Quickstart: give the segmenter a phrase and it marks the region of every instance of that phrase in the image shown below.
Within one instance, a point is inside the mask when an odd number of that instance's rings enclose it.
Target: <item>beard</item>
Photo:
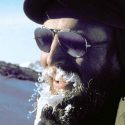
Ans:
[[[39,76],[39,85],[37,86],[38,96],[37,101],[37,105],[36,110],[37,108],[35,123],[34,121],[34,125],[49,125],[47,124],[54,125],[63,125],[65,124],[70,125],[71,119],[74,114],[75,104],[76,101],[72,101],[77,97],[77,98],[82,96],[81,95],[85,92],[85,89],[78,74],[71,72],[70,73],[59,68],[52,66],[54,67],[49,67],[44,69],[42,73],[43,74]]]
[[[62,68],[52,67],[48,67],[43,70],[42,75],[39,76],[39,83],[37,87],[38,94],[36,111],[36,118],[34,124],[35,125],[77,125],[77,124],[81,125],[102,124],[106,124],[107,118],[110,124],[111,125],[115,124],[114,123],[117,108],[116,107],[116,100],[119,101],[114,94],[110,93],[115,93],[114,88],[118,88],[115,85],[115,81],[117,84],[117,81],[112,80],[111,75],[107,75],[105,72],[106,76],[102,75],[100,75],[99,79],[91,79],[88,84],[88,88],[85,88],[78,74],[73,72],[68,72],[61,69]],[[99,116],[98,121],[96,116]],[[113,121],[109,121],[113,119]],[[97,120],[98,122],[94,121]],[[113,83],[113,88],[112,86]]]

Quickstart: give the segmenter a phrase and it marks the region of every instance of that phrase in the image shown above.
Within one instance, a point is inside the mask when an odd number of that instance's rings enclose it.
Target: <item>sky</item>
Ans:
[[[38,48],[34,39],[34,29],[41,26],[37,24],[29,19],[24,13],[23,8],[23,4],[24,0],[1,0],[0,3],[0,61],[4,61],[12,63],[16,63],[33,62],[40,59],[40,51]]]

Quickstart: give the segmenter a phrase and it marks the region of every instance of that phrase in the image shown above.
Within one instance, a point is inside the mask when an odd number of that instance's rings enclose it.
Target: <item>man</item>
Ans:
[[[38,45],[41,50],[41,64],[46,68],[52,67],[55,71],[58,67],[65,71],[69,73],[72,72],[77,74],[82,82],[84,89],[82,96],[82,101],[76,104],[81,106],[82,110],[78,109],[79,113],[75,111],[74,116],[68,124],[74,125],[78,124],[85,125],[93,125],[91,124],[100,125],[114,125],[117,111],[118,104],[121,97],[125,96],[125,82],[124,78],[125,64],[125,37],[124,39],[125,32],[124,30],[125,26],[125,12],[124,8],[125,2],[122,0],[119,1],[115,0],[107,0],[103,1],[95,0],[52,0],[25,0],[24,6],[24,10],[26,14],[29,18],[37,23],[42,24],[42,28],[35,29],[35,35],[36,41]],[[57,94],[60,89],[67,89],[67,82],[61,77],[56,79],[53,74],[51,79],[52,93]],[[74,120],[76,116],[78,121]]]

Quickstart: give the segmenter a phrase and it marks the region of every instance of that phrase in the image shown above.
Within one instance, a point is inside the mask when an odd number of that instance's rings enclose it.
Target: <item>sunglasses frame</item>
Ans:
[[[51,31],[53,35],[53,37],[57,34],[59,33],[57,32],[71,32],[75,33],[79,35],[83,38],[84,38],[85,42],[85,53],[82,54],[84,55],[78,56],[74,56],[68,53],[68,52],[66,53],[73,57],[78,58],[83,57],[87,51],[87,49],[92,47],[101,48],[97,46],[100,45],[108,43],[106,41],[99,43],[92,43],[90,45],[90,42],[87,42],[91,40],[88,40],[88,38],[80,32],[82,30],[77,30],[65,29],[61,30],[57,29],[50,29],[46,28],[43,24],[41,28],[44,29]],[[67,51],[65,49],[61,44],[59,40],[58,39],[59,44],[64,51]],[[40,37],[35,37],[35,39],[38,38]],[[37,41],[36,41],[37,43],[39,42]],[[41,49],[40,46],[39,48]]]

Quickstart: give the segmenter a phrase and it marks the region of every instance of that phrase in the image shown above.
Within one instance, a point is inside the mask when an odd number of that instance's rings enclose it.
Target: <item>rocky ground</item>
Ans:
[[[22,80],[27,80],[31,81],[36,82],[38,78],[38,72],[36,72],[36,71],[29,68],[21,67],[19,65],[15,64],[7,63],[3,61],[0,61],[0,74],[4,76],[6,76],[12,78],[16,78]]]

